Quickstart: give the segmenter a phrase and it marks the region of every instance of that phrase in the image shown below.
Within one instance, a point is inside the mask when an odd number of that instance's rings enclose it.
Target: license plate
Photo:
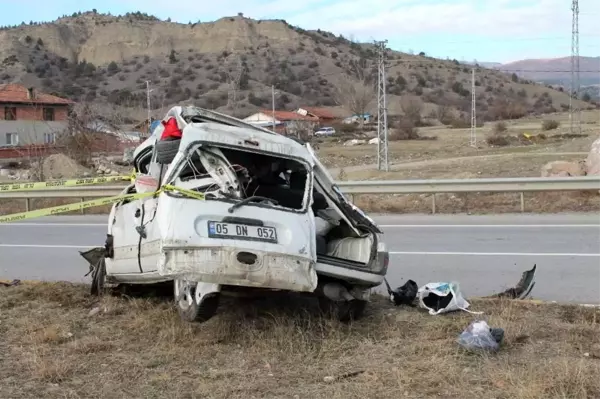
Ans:
[[[208,221],[208,236],[211,238],[234,239],[269,242],[273,243],[277,243],[277,232],[275,228],[271,227],[245,225],[241,224],[225,223],[213,221]]]

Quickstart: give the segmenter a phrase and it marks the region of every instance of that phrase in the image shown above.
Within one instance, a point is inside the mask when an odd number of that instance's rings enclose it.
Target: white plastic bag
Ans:
[[[458,344],[467,350],[476,351],[480,350],[487,351],[497,351],[499,348],[504,335],[504,330],[500,328],[490,328],[486,321],[478,320],[470,323],[468,327],[460,334],[457,340]]]
[[[458,283],[454,282],[449,283],[441,282],[434,283],[429,283],[418,289],[418,298],[420,307],[428,310],[430,315],[435,315],[460,310],[475,314],[480,314],[483,312],[473,312],[466,309],[470,306],[470,303],[465,299],[460,291]]]

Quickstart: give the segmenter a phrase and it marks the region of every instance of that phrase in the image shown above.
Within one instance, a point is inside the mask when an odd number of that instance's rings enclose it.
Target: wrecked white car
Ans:
[[[221,295],[229,291],[250,288],[315,293],[324,307],[343,321],[359,317],[369,299],[370,289],[382,283],[387,271],[389,256],[380,230],[373,221],[344,197],[309,145],[219,113],[194,107],[173,107],[150,137],[135,150],[134,159],[138,178],[121,193],[151,192],[166,186],[154,196],[115,203],[109,217],[107,241],[93,273],[94,288],[97,292],[105,283],[144,284],[173,281],[175,301],[183,320],[204,321],[215,315]],[[92,263],[92,255],[81,254]]]

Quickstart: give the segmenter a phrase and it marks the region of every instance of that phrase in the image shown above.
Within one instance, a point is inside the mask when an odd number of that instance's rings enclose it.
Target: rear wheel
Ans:
[[[319,296],[319,306],[322,312],[324,312],[328,317],[332,317],[342,322],[347,322],[360,319],[363,315],[368,301],[355,299],[347,301],[334,301],[324,296]]]
[[[174,296],[178,312],[183,320],[190,322],[204,322],[215,316],[219,303],[220,293],[214,291],[206,293],[201,292],[204,284],[186,280],[176,279],[174,282]]]

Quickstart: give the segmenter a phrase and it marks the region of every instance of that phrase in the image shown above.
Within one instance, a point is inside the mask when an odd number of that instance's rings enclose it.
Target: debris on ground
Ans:
[[[480,314],[480,312],[472,312],[466,309],[471,305],[463,296],[460,290],[459,284],[455,282],[448,283],[444,282],[435,282],[433,283],[429,283],[419,288],[418,293],[419,304],[421,308],[427,309],[431,315],[435,315],[454,311],[461,310],[471,313]]]
[[[17,279],[15,279],[10,282],[0,281],[0,286],[8,287],[12,287],[17,286],[21,284],[21,280]]]
[[[397,306],[402,305],[415,306],[414,302],[417,296],[418,286],[416,282],[410,279],[402,286],[392,290],[386,278],[384,278],[388,293],[390,295],[390,299],[393,304]]]
[[[496,351],[498,350],[504,337],[504,330],[500,328],[490,328],[486,321],[478,320],[470,323],[468,327],[460,334],[457,341],[460,346],[468,350],[475,351],[479,350]]]
[[[534,264],[533,268],[529,270],[524,271],[520,280],[515,287],[510,288],[500,293],[492,295],[486,298],[499,298],[520,299],[524,299],[529,296],[532,290],[535,285],[535,274],[537,265]]]
[[[357,376],[361,374],[365,373],[365,370],[361,370],[359,371],[350,372],[337,376],[325,376],[322,380],[326,383],[332,383],[332,382],[341,380]]]

